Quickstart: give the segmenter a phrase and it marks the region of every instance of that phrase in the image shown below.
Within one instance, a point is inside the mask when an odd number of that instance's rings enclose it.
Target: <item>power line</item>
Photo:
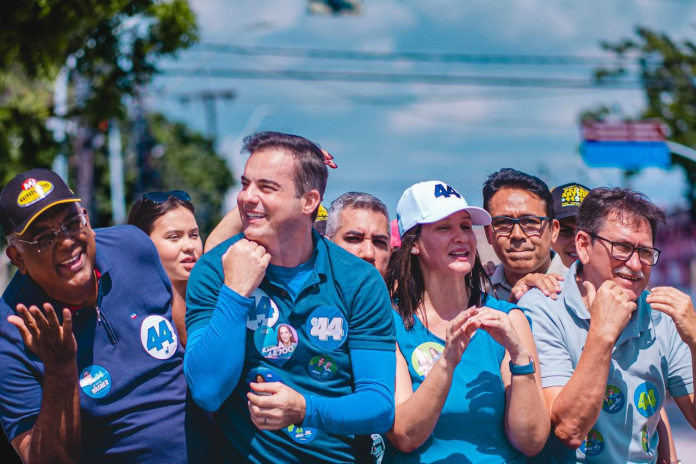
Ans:
[[[529,88],[569,89],[640,89],[642,85],[641,81],[628,79],[600,82],[589,79],[544,77],[467,75],[455,74],[393,73],[382,73],[320,70],[314,71],[286,70],[263,70],[232,68],[209,68],[203,69],[175,68],[161,69],[163,76],[170,77],[180,76],[237,79],[278,80],[310,81],[319,82],[326,81],[360,83],[415,84],[413,83],[447,86],[463,86],[504,87]]]
[[[193,50],[245,56],[260,56],[291,57],[317,59],[371,61],[402,62],[489,64],[514,65],[577,65],[581,66],[634,65],[634,63],[600,55],[546,55],[532,54],[528,55],[504,54],[478,54],[427,52],[387,52],[359,51],[343,49],[325,49],[301,47],[258,46],[246,45],[233,45],[205,42],[197,45]]]

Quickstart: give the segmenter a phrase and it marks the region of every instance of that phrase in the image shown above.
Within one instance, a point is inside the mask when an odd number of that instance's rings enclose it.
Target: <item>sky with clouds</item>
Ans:
[[[275,130],[303,135],[333,153],[340,168],[331,171],[324,203],[349,190],[370,192],[384,201],[393,214],[402,191],[417,181],[439,179],[456,187],[473,205],[481,205],[481,186],[489,174],[503,167],[513,167],[541,177],[551,186],[577,180],[590,186],[625,185],[619,169],[595,169],[585,166],[579,154],[580,134],[577,121],[579,112],[600,104],[619,105],[626,114],[636,114],[644,104],[640,88],[619,90],[500,87],[489,85],[498,77],[590,79],[592,65],[534,65],[360,61],[279,56],[244,56],[197,47],[161,67],[201,71],[195,77],[173,74],[157,78],[152,87],[147,105],[199,130],[207,131],[204,107],[200,102],[181,103],[181,97],[206,90],[235,91],[235,100],[217,102],[219,148],[240,176],[245,157],[238,152],[242,136],[258,130]],[[413,52],[506,55],[586,55],[611,57],[600,50],[600,42],[631,38],[637,25],[666,32],[674,39],[693,39],[696,32],[696,4],[686,0],[436,0],[425,1],[364,0],[361,15],[336,17],[309,15],[305,0],[189,0],[197,14],[203,43],[279,47],[304,47],[372,52]],[[476,85],[446,85],[244,79],[211,77],[205,73],[213,68],[278,72],[288,70],[316,73],[348,72],[487,76]],[[663,207],[679,206],[685,178],[680,170],[647,169],[631,180],[631,186],[646,193]]]

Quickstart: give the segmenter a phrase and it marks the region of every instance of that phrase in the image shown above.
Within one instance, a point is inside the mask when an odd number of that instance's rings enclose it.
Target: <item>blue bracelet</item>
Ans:
[[[509,364],[510,371],[512,375],[524,375],[531,374],[535,373],[535,365],[533,357],[529,355],[529,363],[525,365],[517,365],[510,361]]]

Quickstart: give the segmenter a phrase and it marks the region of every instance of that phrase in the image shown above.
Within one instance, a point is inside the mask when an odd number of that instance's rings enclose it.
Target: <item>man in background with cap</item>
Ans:
[[[554,217],[553,200],[547,185],[538,178],[510,168],[505,168],[490,175],[483,187],[483,205],[493,218],[491,224],[485,228],[486,238],[501,262],[495,269],[490,278],[498,299],[515,302],[528,290],[535,287],[553,298],[560,289],[557,282],[567,270],[558,254],[554,252],[551,248],[558,235],[559,223]]]
[[[159,260],[156,248],[145,234],[130,225],[93,231],[79,200],[56,173],[43,169],[32,169],[13,178],[0,192],[0,223],[9,243],[7,255],[18,270],[0,301],[0,418],[6,435],[24,462],[97,462],[108,458],[116,462],[181,462],[215,459],[214,427],[210,416],[186,401],[186,385],[183,373],[183,351],[171,320],[171,285]]]
[[[555,242],[553,243],[552,248],[560,257],[565,267],[568,268],[577,260],[577,255],[575,245],[575,237],[577,229],[577,222],[576,217],[578,213],[580,205],[590,190],[590,189],[579,183],[568,183],[554,188],[551,192],[553,200],[554,216],[559,222],[560,227],[558,235]]]

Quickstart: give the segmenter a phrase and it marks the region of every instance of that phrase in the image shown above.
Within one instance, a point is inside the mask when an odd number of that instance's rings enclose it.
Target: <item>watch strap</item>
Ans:
[[[510,371],[512,375],[524,375],[531,374],[536,372],[534,360],[532,356],[529,356],[529,363],[524,365],[517,365],[510,361],[509,365]]]

